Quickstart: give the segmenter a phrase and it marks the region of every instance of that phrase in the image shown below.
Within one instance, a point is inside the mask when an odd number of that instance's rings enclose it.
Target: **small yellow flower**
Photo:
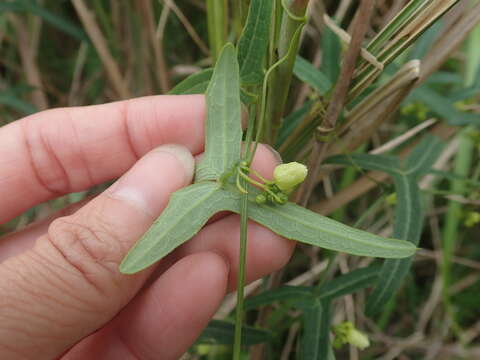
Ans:
[[[290,162],[290,163],[278,165],[274,171],[274,181],[278,188],[282,191],[288,194],[290,192],[298,185],[304,181],[307,175],[308,171],[307,167],[305,165],[295,162]]]

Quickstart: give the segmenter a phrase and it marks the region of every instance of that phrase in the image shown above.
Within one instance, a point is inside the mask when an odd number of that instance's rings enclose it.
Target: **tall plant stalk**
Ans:
[[[309,0],[284,0],[276,3],[278,7],[280,2],[283,7],[283,13],[280,27],[278,33],[276,52],[277,56],[274,60],[279,59],[286,58],[273,72],[271,76],[267,98],[266,107],[266,115],[265,128],[263,140],[270,143],[274,143],[280,127],[290,87],[293,70],[294,65],[300,43],[300,34],[306,20],[305,16]],[[278,21],[273,21],[274,24]]]
[[[228,23],[228,4],[227,0],[207,0],[207,20],[209,41],[211,53],[213,61],[218,58],[221,50],[227,41],[228,29],[227,25]]]

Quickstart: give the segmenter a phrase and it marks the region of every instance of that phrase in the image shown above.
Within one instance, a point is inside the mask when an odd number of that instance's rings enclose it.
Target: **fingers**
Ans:
[[[5,222],[36,204],[69,192],[79,191],[119,176],[127,170],[141,157],[152,149],[162,144],[174,143],[186,146],[192,153],[196,154],[203,150],[205,102],[203,95],[187,95],[185,96],[153,96],[108,104],[85,107],[58,109],[42,112],[12,123],[0,129],[0,153],[9,155],[0,158],[0,196],[2,203],[0,210],[0,223]]]
[[[118,265],[130,247],[144,233],[166,205],[171,193],[188,184],[193,176],[194,159],[187,149],[177,145],[161,147],[149,153],[109,189],[72,215],[57,219],[50,226],[48,234],[40,238],[32,249],[16,257],[8,259],[0,265],[0,339],[0,358],[21,358],[51,359],[106,323],[129,301],[142,285],[148,274],[144,272],[133,276],[119,274]]]
[[[174,256],[180,258],[195,253],[207,251],[216,251],[229,261],[230,267],[228,286],[228,290],[232,291],[236,288],[239,264],[239,260],[240,217],[237,215],[230,215],[202,229],[193,240],[183,245]],[[247,253],[246,268],[246,282],[248,283],[264,276],[283,267],[289,260],[294,248],[294,242],[286,239],[276,234],[262,226],[249,220],[248,231]]]
[[[130,303],[106,328],[91,336],[71,350],[66,356],[68,360],[97,358],[107,360],[112,360],[133,358],[146,360],[153,359],[175,360],[179,358],[195,340],[213,315],[225,295],[228,276],[228,267],[224,259],[215,253],[205,252],[186,257],[176,263],[168,270],[151,286],[144,292]]]

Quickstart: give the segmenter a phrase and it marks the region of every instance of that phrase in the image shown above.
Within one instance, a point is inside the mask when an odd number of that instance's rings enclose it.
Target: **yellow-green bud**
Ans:
[[[466,214],[465,222],[464,220],[464,225],[467,227],[472,227],[479,223],[480,223],[480,213],[478,212],[471,211]]]
[[[336,348],[340,348],[344,344],[348,343],[362,350],[369,346],[370,344],[368,337],[363,333],[356,329],[354,325],[350,322],[344,322],[339,324],[334,327],[335,337],[333,344]]]
[[[349,332],[347,334],[347,342],[356,347],[362,350],[370,346],[370,343],[368,338],[365,334],[354,328],[351,328]]]
[[[307,175],[308,171],[307,167],[305,165],[295,162],[290,162],[290,163],[278,165],[274,171],[274,179],[275,183],[281,191],[288,193],[292,191],[295,187],[304,181]]]

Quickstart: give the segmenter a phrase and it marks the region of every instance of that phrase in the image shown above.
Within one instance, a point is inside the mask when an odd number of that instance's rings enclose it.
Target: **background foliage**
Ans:
[[[440,1],[377,0],[365,27],[365,38],[358,43],[364,50],[359,60],[353,62],[353,81],[340,89],[356,36],[349,42],[349,35],[362,30],[353,20],[360,12],[359,1],[296,1],[288,4],[308,3],[307,20],[300,38],[301,21],[293,22],[289,40],[298,41],[290,63],[279,69],[274,89],[264,140],[276,146],[285,160],[308,161],[315,174],[296,195],[296,200],[319,213],[370,232],[410,240],[422,247],[413,259],[381,261],[299,246],[290,264],[279,273],[247,286],[248,326],[244,332],[244,344],[250,345],[248,358],[295,359],[360,359],[474,359],[480,357],[479,287],[480,249],[476,241],[479,237],[480,171],[479,160],[480,138],[480,1]],[[13,0],[0,2],[0,126],[37,111],[52,107],[94,104],[152,94],[166,93],[189,75],[198,73],[194,79],[175,88],[171,93],[204,92],[212,73],[210,69],[225,40],[245,42],[271,25],[262,15],[248,20],[259,26],[253,33],[241,31],[249,1],[151,0],[100,1]],[[185,358],[208,359],[230,358],[234,327],[229,322],[236,304],[233,296],[226,299],[215,319]],[[372,345],[362,352],[352,346],[332,351],[329,342],[333,325],[347,320],[369,335]],[[102,187],[43,204],[0,228],[0,233],[13,231]],[[242,79],[253,85],[263,78],[262,60],[251,55],[240,61]],[[291,51],[281,43],[282,39],[274,39],[268,48],[256,48],[253,54],[272,53],[272,43],[278,44],[277,55]],[[257,14],[272,12],[268,1],[250,1]],[[434,19],[443,6],[449,11],[431,26],[427,19]],[[290,71],[294,70],[291,86],[281,87]],[[241,100],[248,102],[248,92],[243,91]],[[325,146],[326,150],[320,157],[318,150]]]

